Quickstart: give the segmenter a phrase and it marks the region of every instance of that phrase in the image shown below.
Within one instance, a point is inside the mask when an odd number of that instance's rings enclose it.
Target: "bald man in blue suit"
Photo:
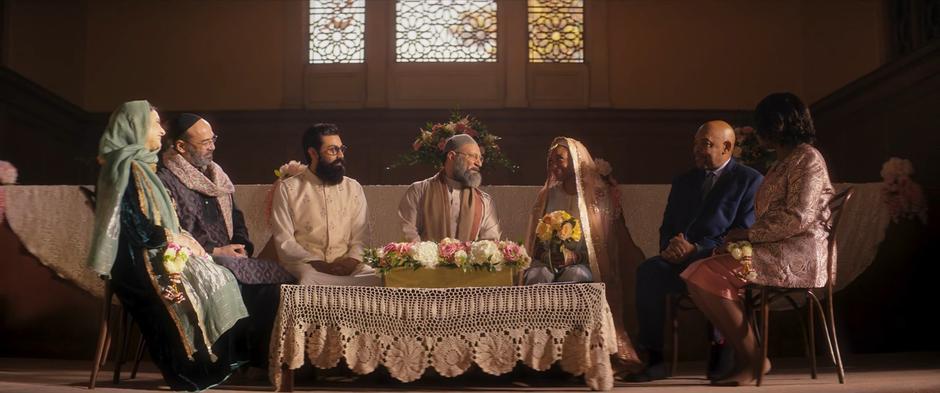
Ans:
[[[648,354],[647,366],[642,372],[626,376],[627,381],[641,382],[665,378],[666,372],[663,356],[664,305],[668,294],[686,292],[686,287],[678,275],[693,261],[710,256],[722,243],[724,235],[731,229],[749,227],[754,221],[754,199],[756,191],[763,179],[759,172],[735,161],[732,156],[735,145],[735,135],[731,126],[725,121],[711,121],[702,125],[695,134],[693,153],[697,167],[674,178],[660,230],[660,255],[647,260],[638,267],[636,281],[636,299],[639,328],[637,347]],[[720,363],[724,369],[730,366],[730,359],[719,360],[709,358],[709,377],[719,377],[722,370],[715,369]],[[725,353],[728,357],[732,351],[721,351],[720,337],[715,337],[712,354]]]

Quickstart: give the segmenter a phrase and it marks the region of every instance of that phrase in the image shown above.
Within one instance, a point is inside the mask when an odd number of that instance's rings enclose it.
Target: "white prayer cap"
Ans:
[[[475,140],[470,136],[466,134],[457,134],[447,139],[444,146],[444,154],[445,154],[451,151],[454,151],[465,145],[470,144],[477,144]]]

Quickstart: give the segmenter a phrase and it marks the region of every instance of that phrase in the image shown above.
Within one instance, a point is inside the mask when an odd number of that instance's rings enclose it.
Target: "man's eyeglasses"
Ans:
[[[340,154],[341,153],[345,154],[348,148],[348,146],[344,145],[340,146],[337,146],[333,145],[335,146],[330,146],[325,149],[324,150],[324,154],[331,156],[336,156]]]
[[[483,158],[481,155],[477,154],[473,154],[460,152],[458,151],[454,151],[455,154],[466,156],[468,158],[476,161],[480,163],[483,163]]]
[[[213,135],[210,139],[206,139],[195,143],[191,141],[186,141],[186,142],[197,146],[208,147],[209,145],[213,145],[217,143],[219,139],[219,135]]]

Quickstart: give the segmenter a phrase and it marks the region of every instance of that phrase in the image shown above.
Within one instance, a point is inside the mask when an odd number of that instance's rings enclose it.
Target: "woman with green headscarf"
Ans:
[[[125,102],[112,114],[99,146],[99,162],[101,166],[96,192],[97,196],[95,226],[88,263],[98,274],[110,278],[114,292],[134,318],[147,341],[151,357],[172,389],[195,391],[212,387],[223,381],[248,359],[243,343],[247,313],[236,280],[229,270],[215,264],[194,239],[181,228],[169,195],[154,171],[163,131],[157,113],[146,100]],[[188,250],[189,258],[174,257],[179,249]]]

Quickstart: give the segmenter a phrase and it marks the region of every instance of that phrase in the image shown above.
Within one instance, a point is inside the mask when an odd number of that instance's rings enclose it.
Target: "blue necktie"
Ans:
[[[705,179],[702,185],[702,199],[704,200],[715,184],[717,179],[717,174],[713,171],[707,171]]]

